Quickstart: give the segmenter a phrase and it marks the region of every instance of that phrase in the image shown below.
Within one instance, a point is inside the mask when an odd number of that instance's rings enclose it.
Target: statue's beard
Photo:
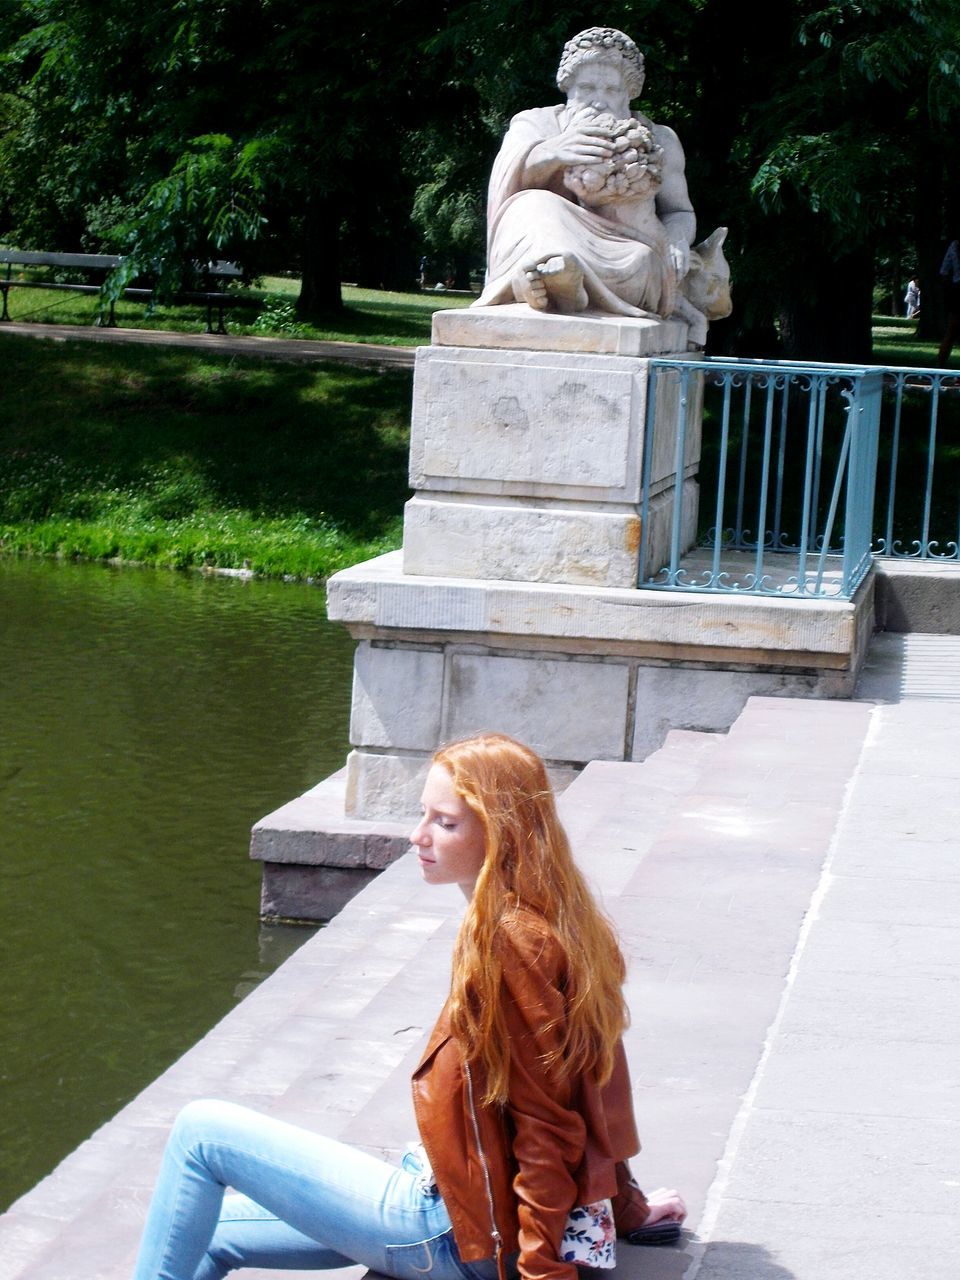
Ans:
[[[616,119],[628,119],[632,116],[628,103],[621,112],[620,107],[610,107],[597,104],[568,101],[561,111],[559,117],[559,122],[561,130],[567,129],[577,116],[583,113],[592,114],[611,115]]]

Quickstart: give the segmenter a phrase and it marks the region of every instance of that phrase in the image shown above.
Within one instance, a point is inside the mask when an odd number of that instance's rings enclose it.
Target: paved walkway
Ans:
[[[77,340],[94,342],[187,347],[225,354],[290,361],[330,361],[386,368],[413,368],[415,347],[395,347],[366,343],[330,342],[260,336],[243,336],[100,327],[89,325],[55,325],[6,322],[0,325],[0,335],[9,334],[56,341]]]
[[[910,698],[899,669],[882,678],[883,654],[871,666],[875,703],[752,699],[728,735],[672,733],[663,749],[640,765],[593,763],[563,796],[562,809],[576,849],[621,930],[630,963],[628,994],[634,1018],[627,1040],[645,1149],[634,1165],[644,1185],[678,1184],[689,1198],[691,1233],[681,1249],[621,1249],[620,1280],[902,1280],[930,1260],[931,1269],[949,1274],[960,1231],[960,873],[956,833],[960,827],[960,702]],[[454,890],[424,888],[411,859],[400,859],[174,1066],[0,1220],[1,1280],[119,1280],[127,1276],[165,1131],[181,1102],[203,1094],[235,1098],[395,1159],[414,1131],[407,1078],[448,984],[449,951],[463,904]]]

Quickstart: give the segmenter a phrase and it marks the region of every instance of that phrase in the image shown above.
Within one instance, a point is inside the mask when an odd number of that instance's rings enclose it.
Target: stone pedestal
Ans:
[[[487,729],[508,732],[528,742],[545,757],[555,786],[562,789],[589,760],[642,760],[661,745],[670,728],[726,730],[753,693],[849,698],[873,625],[873,577],[866,580],[854,601],[678,594],[646,590],[421,577],[405,573],[400,551],[335,574],[328,586],[328,616],[345,624],[357,641],[346,806],[349,815],[371,821],[415,814],[430,754],[438,743]]]
[[[521,306],[439,313],[434,324],[434,345],[417,353],[411,432],[410,482],[416,493],[405,509],[404,570],[407,574],[628,587],[640,581],[641,485],[645,433],[655,425],[656,449],[651,459],[647,572],[654,572],[666,558],[678,482],[673,448],[678,410],[676,384],[659,384],[655,405],[649,402],[650,356],[686,350],[684,324],[615,317],[539,315]],[[695,541],[702,399],[695,394],[688,403],[686,445],[682,476],[684,549]]]
[[[695,542],[702,397],[698,387],[687,397],[684,457],[677,465],[677,379],[650,381],[651,358],[687,355],[685,324],[602,316],[562,317],[508,306],[437,313],[432,346],[417,353],[409,471],[415,495],[406,507],[403,549],[336,575],[328,583],[328,616],[345,624],[357,641],[349,755],[335,828],[335,847],[323,831],[308,840],[298,826],[301,814],[279,814],[259,824],[254,853],[268,864],[264,905],[283,915],[306,890],[304,877],[333,866],[338,894],[348,872],[359,883],[403,844],[403,821],[414,816],[431,754],[440,742],[487,729],[511,733],[540,751],[559,790],[590,760],[641,760],[659,747],[670,727],[726,730],[752,693],[850,697],[873,622],[873,578],[867,578],[854,602],[667,593],[637,588],[637,582],[667,563],[675,502],[682,501],[681,538],[684,549]],[[643,465],[650,471],[644,565],[640,565]],[[292,867],[281,866],[280,848],[288,849]],[[645,440],[652,429],[654,445],[646,458]]]

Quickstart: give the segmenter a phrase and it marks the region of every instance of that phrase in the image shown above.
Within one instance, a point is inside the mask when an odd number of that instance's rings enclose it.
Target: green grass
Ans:
[[[874,315],[873,320],[873,363],[899,367],[914,367],[931,368],[937,365],[937,352],[939,343],[935,341],[921,341],[917,336],[917,321],[903,318]]]
[[[0,552],[136,561],[160,566],[248,568],[264,574],[323,579],[340,568],[399,545],[401,509],[408,493],[406,477],[411,374],[236,358],[179,349],[35,340],[4,334],[0,331],[4,365],[3,413],[0,417]],[[343,326],[310,334],[342,340],[424,342],[438,299],[431,295],[366,294],[347,288],[349,307]],[[912,322],[876,316],[876,361],[892,365],[934,365],[935,343],[918,343]],[[907,436],[900,492],[922,491],[927,406],[911,402],[905,405]],[[952,483],[958,454],[952,404],[944,406],[940,451],[953,469],[943,474]],[[264,292],[282,300],[296,294],[296,281],[264,280]],[[93,299],[67,294],[71,306],[93,308]],[[11,293],[11,302],[48,294]],[[191,327],[181,314],[175,323]]]
[[[322,579],[338,569],[399,544],[401,507],[408,493],[406,475],[411,378],[408,372],[381,373],[359,368],[238,359],[178,349],[58,342],[3,336],[4,409],[0,425],[0,547],[4,552],[131,560],[153,565],[247,567],[261,573]]]
[[[417,345],[429,342],[432,313],[438,309],[470,305],[473,296],[426,292],[397,293],[343,286],[344,311],[305,323],[292,314],[300,281],[281,277],[267,277],[256,287],[230,289],[229,293],[239,301],[226,312],[226,324],[231,335],[256,334],[330,341],[358,341],[389,345]],[[41,324],[93,324],[98,314],[98,297],[67,291],[16,288],[9,290],[9,311],[11,320]],[[117,326],[185,332],[205,331],[205,309],[199,305],[155,308],[151,313],[143,302],[120,300],[115,311]]]

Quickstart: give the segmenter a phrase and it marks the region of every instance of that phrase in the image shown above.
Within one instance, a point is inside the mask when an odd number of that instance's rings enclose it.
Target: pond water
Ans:
[[[0,558],[0,935],[4,954],[0,1005],[0,1210],[27,1189],[195,1041],[310,934],[299,928],[259,925],[259,867],[246,857],[251,823],[341,766],[347,751],[353,642],[342,629],[326,622],[324,592],[307,586]]]

